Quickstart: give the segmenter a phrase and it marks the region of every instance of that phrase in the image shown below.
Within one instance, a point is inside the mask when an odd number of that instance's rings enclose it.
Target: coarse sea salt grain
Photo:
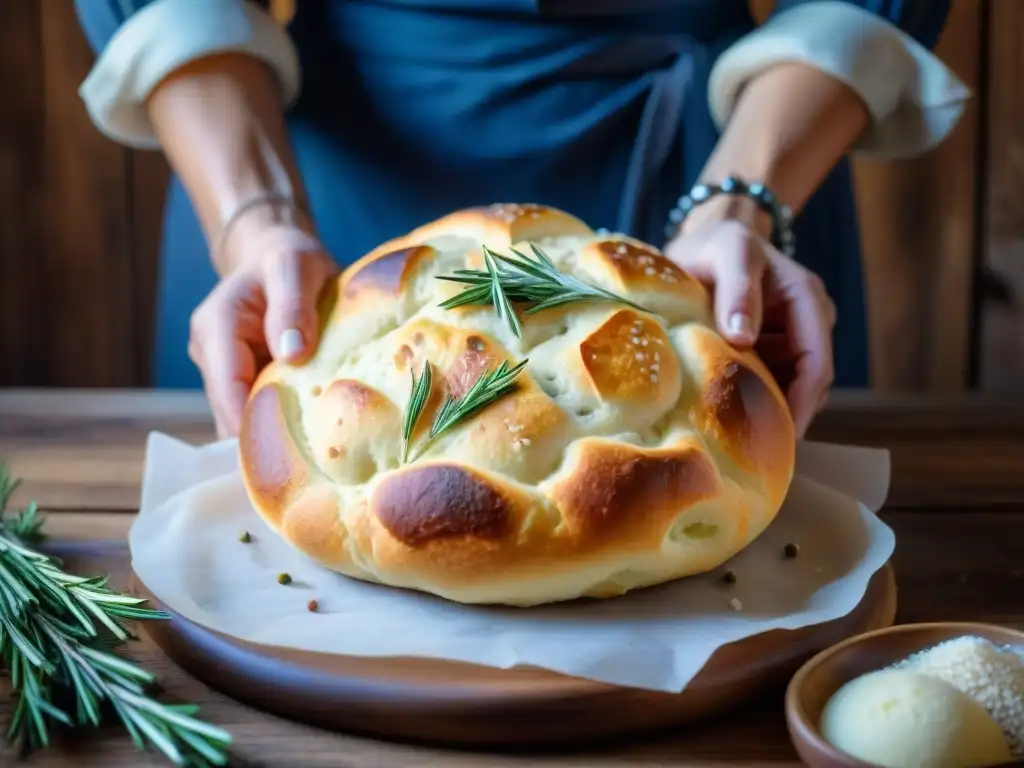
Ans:
[[[963,691],[985,707],[1004,732],[1011,750],[1016,755],[1024,755],[1024,646],[999,646],[984,638],[973,636],[962,636],[941,643],[933,647],[912,655],[894,666],[941,679]]]

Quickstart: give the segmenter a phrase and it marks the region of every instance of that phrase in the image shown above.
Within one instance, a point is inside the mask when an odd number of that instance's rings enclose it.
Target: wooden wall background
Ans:
[[[167,168],[158,154],[126,151],[101,136],[91,124],[75,91],[94,60],[80,30],[70,0],[0,2],[0,284],[0,385],[101,386],[144,386],[148,384],[158,238]],[[974,89],[975,99],[952,137],[928,156],[908,162],[858,164],[857,175],[868,279],[874,388],[882,390],[1024,390],[1024,88],[1024,0],[953,0],[953,13],[936,52]],[[761,12],[772,0],[750,0]]]

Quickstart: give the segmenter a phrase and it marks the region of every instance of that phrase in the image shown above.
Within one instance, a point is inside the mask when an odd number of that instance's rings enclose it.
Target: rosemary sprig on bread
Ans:
[[[515,379],[527,364],[528,360],[524,360],[510,368],[508,361],[504,361],[495,369],[483,372],[463,396],[458,399],[449,394],[436,413],[425,440],[419,446],[416,455],[420,454],[436,439],[454,428],[471,416],[515,389],[516,385]],[[412,372],[412,390],[403,419],[403,464],[409,461],[409,448],[415,428],[429,399],[432,378],[430,361],[424,364],[423,370],[419,378]]]
[[[607,301],[624,304],[642,311],[646,309],[624,297],[560,271],[551,259],[536,244],[530,243],[535,258],[530,258],[514,248],[509,248],[514,256],[501,255],[483,246],[485,269],[460,269],[449,275],[439,276],[438,279],[464,284],[467,288],[438,305],[445,310],[463,306],[492,306],[517,338],[521,337],[521,327],[513,304],[528,305],[523,314],[527,315],[571,303],[587,301]]]

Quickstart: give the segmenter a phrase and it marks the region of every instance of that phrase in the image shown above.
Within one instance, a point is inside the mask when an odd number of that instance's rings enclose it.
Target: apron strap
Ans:
[[[618,231],[625,233],[641,232],[646,228],[649,212],[647,208],[651,190],[682,130],[684,102],[692,90],[695,74],[698,70],[697,59],[703,55],[702,46],[682,37],[678,42],[673,63],[666,68],[655,71],[649,75],[651,83],[646,103],[642,112],[623,187],[617,222]]]

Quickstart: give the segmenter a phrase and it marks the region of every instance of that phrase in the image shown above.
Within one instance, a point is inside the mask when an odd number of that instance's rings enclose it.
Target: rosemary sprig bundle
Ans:
[[[422,453],[433,441],[488,405],[514,390],[516,386],[515,380],[529,360],[524,360],[510,368],[507,360],[503,362],[495,369],[482,373],[466,393],[460,398],[455,398],[449,394],[435,415],[425,440],[420,445],[417,454]],[[409,446],[417,423],[429,398],[432,377],[431,364],[427,361],[419,378],[412,374],[412,392],[406,408],[403,424],[403,461],[407,462],[409,457]]]
[[[462,306],[492,306],[517,338],[521,337],[521,327],[513,304],[528,305],[523,313],[527,315],[571,303],[587,301],[607,301],[624,304],[642,311],[647,311],[644,307],[608,290],[585,282],[571,275],[561,272],[554,263],[538,246],[530,243],[535,258],[530,258],[514,248],[510,249],[515,256],[497,254],[484,246],[483,250],[486,270],[460,269],[449,275],[439,276],[438,279],[467,285],[460,293],[439,304],[444,310]]]
[[[226,764],[231,735],[194,717],[198,708],[191,705],[163,705],[147,695],[155,680],[150,674],[113,652],[115,647],[133,638],[128,621],[167,618],[165,613],[143,607],[144,600],[109,590],[106,577],[80,577],[63,572],[58,561],[31,548],[43,540],[42,520],[34,503],[17,512],[7,512],[7,504],[18,483],[0,464],[0,665],[10,676],[15,705],[6,740],[25,752],[49,746],[54,723],[70,727],[99,726],[106,710],[114,712],[139,748],[155,747],[176,766],[209,766]]]

